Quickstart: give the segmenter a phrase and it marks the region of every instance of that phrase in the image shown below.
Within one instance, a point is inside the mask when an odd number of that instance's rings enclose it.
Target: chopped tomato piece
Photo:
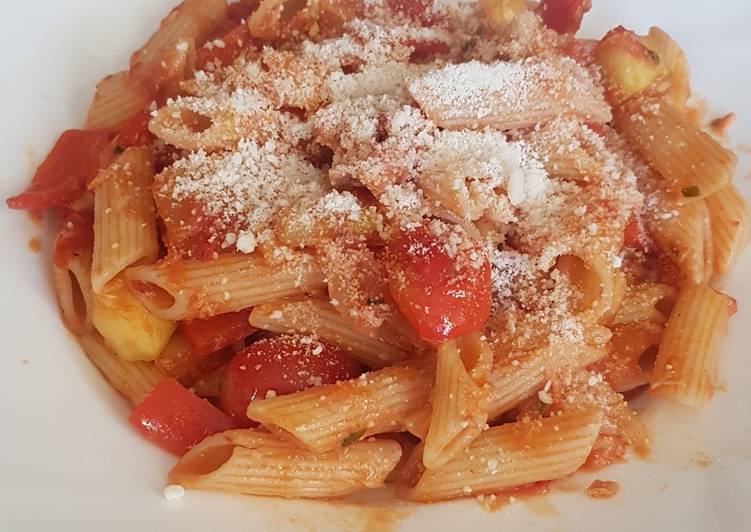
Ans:
[[[252,334],[256,329],[249,324],[250,309],[243,311],[228,313],[215,316],[208,319],[198,319],[183,321],[179,323],[180,330],[185,337],[194,355],[199,356],[204,356],[229,346],[235,342],[243,339]]]
[[[401,311],[423,340],[437,344],[447,339],[454,338],[480,330],[489,316],[491,292],[490,287],[490,266],[479,249],[456,250],[454,256],[450,255],[447,235],[438,236],[430,229],[424,225],[417,228],[404,231],[390,243],[387,263],[389,271],[389,283],[391,292]]]
[[[117,138],[117,147],[123,150],[130,147],[142,146],[150,144],[157,138],[149,130],[149,123],[151,119],[151,113],[149,109],[145,108],[134,115],[123,127],[119,132]]]
[[[592,8],[592,4],[591,0],[543,0],[537,9],[537,13],[539,14],[546,26],[559,33],[566,34],[574,34],[579,30],[584,14]]]
[[[409,39],[405,41],[405,45],[412,47],[413,51],[410,57],[410,62],[417,63],[422,63],[430,61],[434,59],[436,55],[448,53],[450,49],[449,45],[446,42],[437,40],[425,40]]]
[[[84,251],[89,251],[93,249],[93,213],[89,211],[82,212],[70,211],[65,217],[61,228],[56,237],[53,248],[53,259],[55,264],[60,267],[65,267],[68,262],[72,259],[74,255]]]
[[[77,199],[84,193],[87,184],[96,174],[99,166],[100,154],[109,142],[109,134],[104,130],[67,130],[60,137],[44,161],[38,168],[32,181],[23,193],[6,200],[8,207],[15,209],[42,209],[64,205]]]
[[[251,37],[247,24],[240,23],[218,38],[197,50],[196,61],[196,70],[206,70],[209,65],[224,66],[231,64],[237,59],[248,44]]]
[[[253,401],[266,398],[269,394],[278,395],[285,395],[317,385],[328,384],[358,376],[362,371],[362,367],[346,352],[340,348],[304,337],[289,335],[283,335],[259,340],[235,356],[226,369],[220,397],[222,408],[240,424],[251,425],[246,415],[247,406]]]
[[[231,418],[207,401],[197,396],[171,378],[160,382],[134,409],[129,418],[130,423],[138,429],[144,437],[166,450],[181,456],[194,445],[208,436],[234,427]]]

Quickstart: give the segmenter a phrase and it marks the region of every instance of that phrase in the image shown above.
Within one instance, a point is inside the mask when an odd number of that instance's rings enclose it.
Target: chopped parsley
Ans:
[[[700,196],[700,191],[699,187],[694,185],[695,186],[692,186],[686,187],[681,190],[682,195],[685,197],[696,197]]]
[[[341,447],[344,448],[349,446],[355,443],[361,439],[365,433],[365,429],[358,431],[350,434],[342,440]]]

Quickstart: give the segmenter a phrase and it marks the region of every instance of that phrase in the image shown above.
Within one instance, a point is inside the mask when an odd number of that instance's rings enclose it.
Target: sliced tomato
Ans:
[[[223,66],[230,65],[237,59],[248,44],[250,37],[248,26],[244,23],[240,23],[214,41],[208,47],[205,45],[197,50],[196,61],[196,70],[206,70],[210,65]],[[221,46],[216,45],[221,42]]]
[[[149,123],[151,119],[151,113],[149,109],[145,108],[134,115],[123,127],[119,132],[117,138],[117,146],[123,150],[130,147],[149,145],[157,138],[149,130]]]
[[[399,308],[422,339],[434,344],[480,330],[489,316],[491,299],[490,276],[490,266],[479,249],[458,250],[453,257],[449,254],[446,238],[437,236],[424,225],[417,228],[404,231],[389,244],[387,260],[390,290]]]
[[[199,356],[205,356],[228,346],[251,335],[256,329],[249,324],[250,309],[241,311],[223,314],[206,319],[198,319],[183,321],[179,323],[180,330],[188,342],[194,355]]]
[[[266,398],[268,394],[285,395],[317,385],[328,384],[358,376],[363,368],[345,351],[337,347],[304,337],[293,335],[281,335],[275,337],[263,338],[236,355],[226,368],[220,398],[223,409],[235,419],[238,424],[252,425],[251,421],[247,419],[246,412],[248,405],[254,400]]]
[[[67,130],[60,137],[44,161],[38,168],[31,182],[24,192],[6,200],[8,207],[15,209],[43,209],[64,205],[80,197],[83,193],[87,184],[96,174],[99,166],[100,154],[109,142],[109,134],[104,130]]]
[[[134,409],[129,418],[130,423],[138,429],[144,437],[166,450],[181,456],[194,445],[210,435],[235,427],[231,418],[207,401],[198,397],[174,380],[168,379],[160,382]]]
[[[543,0],[536,10],[542,19],[546,26],[559,33],[566,34],[574,34],[579,30],[584,14],[592,8],[592,4],[591,0]]]
[[[56,237],[53,248],[53,259],[55,264],[60,267],[65,267],[74,255],[85,251],[89,251],[93,249],[93,213],[89,211],[80,212],[70,211],[63,219],[62,227]]]

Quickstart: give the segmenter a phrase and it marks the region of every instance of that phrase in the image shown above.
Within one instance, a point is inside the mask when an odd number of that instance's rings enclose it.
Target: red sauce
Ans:
[[[29,250],[35,253],[41,252],[42,246],[40,239],[36,237],[34,237],[30,239],[29,240],[27,245]]]
[[[523,501],[528,501],[532,499],[536,499],[549,494],[550,490],[550,481],[541,481],[500,491],[496,494],[479,496],[478,501],[482,504],[486,511],[494,512],[514,503],[518,500]]]
[[[618,494],[620,486],[616,481],[600,480],[594,480],[588,487],[585,492],[590,497],[596,499],[605,499],[613,497]]]

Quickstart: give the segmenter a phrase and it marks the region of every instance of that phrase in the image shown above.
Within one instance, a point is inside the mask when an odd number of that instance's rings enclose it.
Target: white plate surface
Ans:
[[[557,494],[532,504],[517,503],[488,514],[474,500],[415,508],[398,503],[371,510],[343,505],[259,499],[193,492],[174,504],[162,497],[163,481],[173,459],[140,439],[125,422],[127,408],[97,374],[62,327],[50,287],[46,256],[28,252],[27,241],[43,231],[22,214],[0,208],[0,295],[0,337],[4,343],[0,357],[0,531],[41,530],[153,530],[168,531],[199,530],[247,531],[318,530],[572,530],[681,530],[685,532],[751,530],[751,492],[746,481],[751,475],[751,329],[751,253],[746,253],[726,289],[738,298],[740,308],[723,349],[721,391],[705,410],[694,412],[651,401],[645,407],[645,418],[656,433],[656,450],[648,461],[627,463],[598,473],[595,477],[619,481],[622,492],[610,501],[592,501],[578,491]],[[4,121],[0,134],[0,196],[4,198],[20,190],[61,129],[79,126],[98,79],[125,66],[131,51],[141,44],[176,0],[47,0],[43,2],[5,2],[0,24],[0,98]],[[750,164],[751,112],[747,107],[751,82],[751,3],[747,0],[705,2],[674,0],[595,0],[596,7],[586,20],[585,33],[595,37],[619,23],[644,33],[650,25],[658,25],[675,37],[689,55],[695,92],[709,99],[714,114],[730,111],[739,113],[729,144],[743,152],[737,180],[747,197],[751,196]],[[573,477],[580,489],[591,477]]]

